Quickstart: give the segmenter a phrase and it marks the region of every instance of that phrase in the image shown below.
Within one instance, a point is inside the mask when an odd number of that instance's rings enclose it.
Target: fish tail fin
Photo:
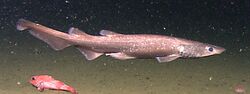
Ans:
[[[76,90],[72,87],[71,86],[63,85],[65,86],[61,87],[61,90],[67,91],[72,93],[73,94],[78,94]]]
[[[68,91],[72,93],[73,94],[79,94],[77,92],[74,88],[70,87],[68,87]]]
[[[75,91],[77,90],[74,90],[70,92],[73,94],[79,94]]]

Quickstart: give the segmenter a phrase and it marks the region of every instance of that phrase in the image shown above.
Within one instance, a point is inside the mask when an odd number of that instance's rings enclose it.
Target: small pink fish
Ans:
[[[59,90],[71,92],[73,94],[77,94],[76,90],[72,87],[67,85],[60,81],[56,80],[50,76],[48,75],[40,75],[36,76],[32,76],[30,80],[29,81],[33,86],[37,87],[37,90],[42,91],[45,89]]]
[[[240,84],[237,84],[234,88],[234,90],[235,94],[246,94],[246,90],[244,85]]]

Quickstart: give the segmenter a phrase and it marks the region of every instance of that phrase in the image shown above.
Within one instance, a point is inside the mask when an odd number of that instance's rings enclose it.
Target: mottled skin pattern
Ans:
[[[189,40],[173,37],[160,35],[144,34],[136,34],[128,35],[115,33],[111,31],[103,30],[100,32],[101,36],[95,36],[87,34],[83,32],[76,28],[71,28],[68,34],[38,24],[22,19],[17,22],[17,30],[24,30],[28,29],[31,34],[49,44],[52,48],[56,50],[60,50],[66,47],[73,45],[79,49],[85,56],[88,60],[92,60],[98,57],[103,54],[119,59],[123,59],[123,60],[127,59],[142,58],[156,58],[160,62],[168,62],[176,59],[180,57],[186,58],[189,57],[202,57],[209,56],[222,53],[225,49],[221,47]]]

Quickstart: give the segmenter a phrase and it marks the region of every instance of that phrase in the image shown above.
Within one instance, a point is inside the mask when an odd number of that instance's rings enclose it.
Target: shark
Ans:
[[[171,36],[151,34],[122,34],[107,30],[101,30],[99,35],[91,35],[84,32],[77,28],[73,27],[70,28],[67,33],[54,29],[47,27],[46,26],[23,19],[19,19],[16,24],[17,30],[24,31],[28,31],[32,35],[37,38],[47,43],[51,47],[55,50],[61,50],[67,47],[72,46],[76,47],[86,58],[88,60],[93,60],[103,55],[110,56],[116,59],[123,60],[140,58],[145,59],[155,58],[159,62],[169,62],[175,60],[179,58],[194,58],[205,57],[220,54],[225,51],[225,48],[209,44],[191,40],[187,39],[179,38]]]

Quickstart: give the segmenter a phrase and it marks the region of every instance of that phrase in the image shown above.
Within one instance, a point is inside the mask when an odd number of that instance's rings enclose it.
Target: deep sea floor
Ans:
[[[16,41],[16,43],[11,43],[3,40],[1,43],[0,64],[0,93],[3,94],[70,94],[67,92],[61,91],[47,90],[40,92],[28,82],[28,81],[32,75],[38,75],[47,74],[74,87],[78,92],[80,94],[235,94],[233,88],[236,84],[243,84],[247,90],[250,90],[250,61],[248,57],[250,53],[245,51],[236,53],[231,53],[227,50],[224,54],[204,58],[194,59],[180,59],[167,63],[159,63],[154,59],[117,60],[110,57],[103,56],[93,61],[87,61],[81,53],[72,46],[61,51],[54,51],[44,43],[38,40],[24,40],[22,43],[20,38],[20,41]]]

